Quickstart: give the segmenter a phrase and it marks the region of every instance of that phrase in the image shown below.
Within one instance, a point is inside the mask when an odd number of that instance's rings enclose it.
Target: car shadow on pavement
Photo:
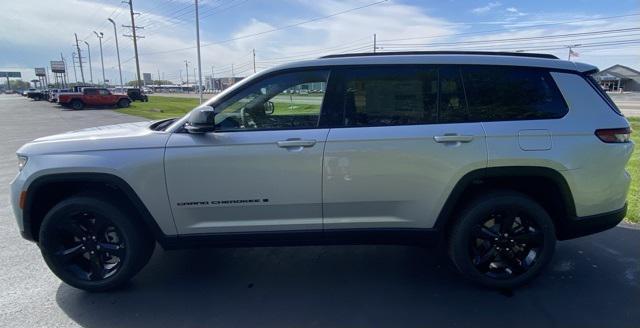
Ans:
[[[627,327],[640,325],[640,230],[626,225],[600,234],[558,244],[556,255],[548,270],[532,283],[511,293],[484,289],[463,281],[433,249],[398,246],[323,246],[259,248],[202,249],[166,252],[158,248],[148,266],[124,288],[111,293],[86,293],[61,283],[56,296],[58,305],[72,320],[85,327],[169,327],[173,326],[302,327],[387,327],[448,326],[475,327],[511,325],[521,327]]]

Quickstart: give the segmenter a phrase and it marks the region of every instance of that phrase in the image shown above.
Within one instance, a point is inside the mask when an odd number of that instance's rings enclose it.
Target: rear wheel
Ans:
[[[82,101],[78,100],[72,100],[70,104],[70,107],[75,110],[80,110],[84,108],[84,103]]]
[[[117,106],[120,108],[124,108],[129,107],[130,103],[130,101],[126,99],[122,99],[118,101]]]
[[[555,248],[555,232],[552,220],[543,208],[533,200],[525,195],[514,192],[494,192],[478,199],[463,211],[451,232],[449,243],[450,257],[461,273],[468,278],[487,287],[498,288],[513,288],[526,283],[539,274],[551,259]]]
[[[89,291],[105,291],[122,285],[135,275],[148,261],[156,244],[141,224],[134,220],[132,216],[110,203],[90,196],[76,196],[63,201],[50,210],[44,219],[40,231],[40,244],[41,252],[49,268],[62,280],[71,286]]]

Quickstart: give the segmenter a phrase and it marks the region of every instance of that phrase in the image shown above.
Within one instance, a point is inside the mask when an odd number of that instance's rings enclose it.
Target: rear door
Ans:
[[[91,106],[95,106],[100,105],[100,97],[98,89],[87,89],[83,91],[84,93],[83,100],[85,104]]]
[[[486,167],[487,155],[485,136],[480,123],[467,122],[468,114],[459,68],[451,66],[406,66],[372,66],[364,68],[346,68],[335,71],[337,95],[334,129],[330,131],[325,148],[323,186],[323,204],[324,226],[327,230],[351,228],[432,228],[443,205],[456,183],[464,174],[472,170]]]

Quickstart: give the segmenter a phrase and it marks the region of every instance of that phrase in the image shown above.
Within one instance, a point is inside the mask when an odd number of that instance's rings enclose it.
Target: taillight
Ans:
[[[595,135],[602,141],[606,143],[625,143],[630,142],[630,137],[632,130],[628,128],[604,129],[599,129],[595,131]]]

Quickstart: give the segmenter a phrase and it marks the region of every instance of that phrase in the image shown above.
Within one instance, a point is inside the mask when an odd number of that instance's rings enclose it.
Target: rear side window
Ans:
[[[341,89],[344,121],[341,125],[350,127],[365,126],[381,126],[422,124],[435,123],[437,116],[438,92],[438,72],[436,68],[420,67],[380,67],[376,68],[360,68],[346,69],[341,72],[343,77]]]
[[[568,109],[556,85],[548,72],[542,69],[514,67],[477,66],[462,66],[461,70],[469,108],[469,121],[529,120],[536,119],[548,119],[561,118],[567,113]]]
[[[619,115],[623,116],[623,114],[614,102],[602,88],[592,75],[589,75],[585,77],[590,85],[609,106]]]

